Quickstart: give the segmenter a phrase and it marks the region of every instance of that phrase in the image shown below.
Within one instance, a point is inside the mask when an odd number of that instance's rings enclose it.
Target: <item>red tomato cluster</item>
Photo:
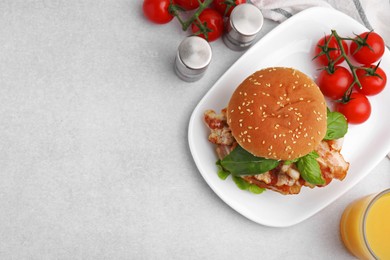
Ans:
[[[225,17],[229,17],[232,11],[235,6],[246,2],[246,0],[213,0],[211,4],[207,8],[203,8],[200,13],[197,14],[199,18],[194,20],[190,25],[191,29],[194,34],[199,34],[199,36],[211,42],[221,37],[224,31],[223,21]],[[152,22],[160,24],[164,24],[170,22],[176,16],[169,10],[172,5],[179,7],[177,10],[184,12],[195,12],[196,9],[200,8],[199,0],[144,0],[143,5],[143,14]],[[205,25],[207,28],[207,32],[203,33]],[[205,0],[200,0],[203,4]]]
[[[365,122],[369,117],[371,113],[371,106],[369,100],[366,96],[375,95],[379,93],[385,88],[387,80],[386,74],[379,66],[378,62],[384,53],[385,45],[381,36],[374,32],[365,32],[352,39],[349,48],[347,42],[348,38],[342,38],[337,35],[338,40],[334,34],[324,36],[319,40],[315,49],[315,55],[318,64],[325,67],[318,76],[317,83],[324,95],[332,100],[336,101],[335,109],[346,117],[349,123],[357,124]],[[346,61],[348,66],[343,66],[342,61]]]

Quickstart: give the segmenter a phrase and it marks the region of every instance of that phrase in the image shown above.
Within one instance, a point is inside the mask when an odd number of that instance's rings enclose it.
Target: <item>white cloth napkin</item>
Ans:
[[[374,31],[381,35],[385,41],[387,46],[390,46],[390,0],[252,0],[251,2],[262,10],[264,17],[278,22],[282,22],[297,13],[310,7],[320,6],[325,7],[334,8],[350,16],[364,25],[369,29],[374,29]]]

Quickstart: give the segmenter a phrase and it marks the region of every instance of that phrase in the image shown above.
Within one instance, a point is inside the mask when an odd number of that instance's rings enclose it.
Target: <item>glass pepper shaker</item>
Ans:
[[[211,63],[212,52],[210,44],[204,39],[200,37],[196,36],[188,36],[181,42],[178,48],[175,60],[175,71],[178,76],[183,80],[189,82],[193,82],[199,80],[205,73],[209,64]]]
[[[262,27],[264,22],[264,18],[260,9],[252,4],[246,3],[235,6],[227,22],[226,29],[227,33],[225,33],[223,39],[226,45],[231,49],[235,51],[240,51],[248,49],[251,46]]]

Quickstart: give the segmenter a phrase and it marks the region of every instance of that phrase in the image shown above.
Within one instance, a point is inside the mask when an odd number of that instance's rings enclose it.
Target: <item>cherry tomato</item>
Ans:
[[[375,95],[379,93],[385,88],[387,80],[387,77],[385,73],[380,67],[376,67],[374,64],[369,67],[373,69],[372,73],[370,72],[366,72],[366,71],[362,69],[358,69],[357,68],[356,73],[360,82],[363,88],[359,88],[359,87],[355,85],[356,89],[361,93],[367,95]],[[380,77],[374,75],[374,73],[380,76]]]
[[[224,17],[226,12],[226,16],[229,17],[231,13],[235,6],[241,4],[246,3],[246,0],[214,0],[213,3],[214,8],[222,15],[223,15]],[[229,4],[229,9],[228,7]]]
[[[143,12],[146,17],[151,21],[158,24],[164,24],[169,22],[173,19],[173,15],[170,14],[168,10],[169,4],[170,4],[170,0],[144,0],[143,5]]]
[[[374,32],[364,32],[356,37],[355,40],[359,42],[364,42],[371,47],[364,46],[359,49],[358,44],[354,41],[352,41],[350,48],[352,55],[356,61],[362,64],[371,64],[379,60],[382,56],[384,52],[385,48],[384,41],[380,35]]]
[[[349,70],[341,66],[335,66],[335,70],[333,73],[329,73],[327,70],[323,70],[320,74],[317,79],[317,83],[321,90],[324,95],[334,100],[341,99],[348,88],[352,85],[353,81],[353,77]]]
[[[215,10],[210,8],[206,8],[199,16],[199,18],[202,24],[206,24],[207,26],[211,31],[207,33],[207,38],[202,32],[199,36],[206,39],[211,42],[217,39],[222,35],[224,27],[223,18],[221,14]],[[200,31],[197,21],[192,24],[192,32],[195,34]]]
[[[351,100],[347,103],[341,103],[341,102],[336,104],[336,110],[344,115],[349,123],[355,124],[359,124],[365,122],[369,117],[371,113],[371,106],[369,101],[367,97],[364,95],[358,92],[353,92],[351,95]]]
[[[315,53],[317,62],[321,65],[327,66],[329,63],[329,61],[326,55],[320,53],[324,50],[319,46],[325,46],[327,41],[329,41],[328,45],[327,46],[328,49],[334,49],[329,51],[329,56],[331,60],[332,61],[336,60],[341,54],[342,53],[334,36],[328,35],[326,35],[319,40],[315,48]],[[348,46],[346,42],[342,40],[342,44],[346,54],[348,54]],[[344,57],[341,57],[335,64],[335,65],[339,64],[344,61]]]
[[[199,7],[199,3],[198,0],[175,0],[175,4],[179,5],[181,7],[186,10],[193,10]],[[204,2],[204,1],[205,0],[201,1]]]

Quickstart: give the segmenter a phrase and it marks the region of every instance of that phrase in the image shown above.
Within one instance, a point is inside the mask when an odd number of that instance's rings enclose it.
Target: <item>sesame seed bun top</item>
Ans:
[[[327,128],[327,109],[325,100],[323,95],[313,80],[303,73],[295,69],[289,68],[276,67],[263,69],[252,74],[239,85],[231,97],[227,110],[227,121],[236,140],[244,149],[256,156],[281,160],[291,160],[305,155],[314,150],[325,136]]]

